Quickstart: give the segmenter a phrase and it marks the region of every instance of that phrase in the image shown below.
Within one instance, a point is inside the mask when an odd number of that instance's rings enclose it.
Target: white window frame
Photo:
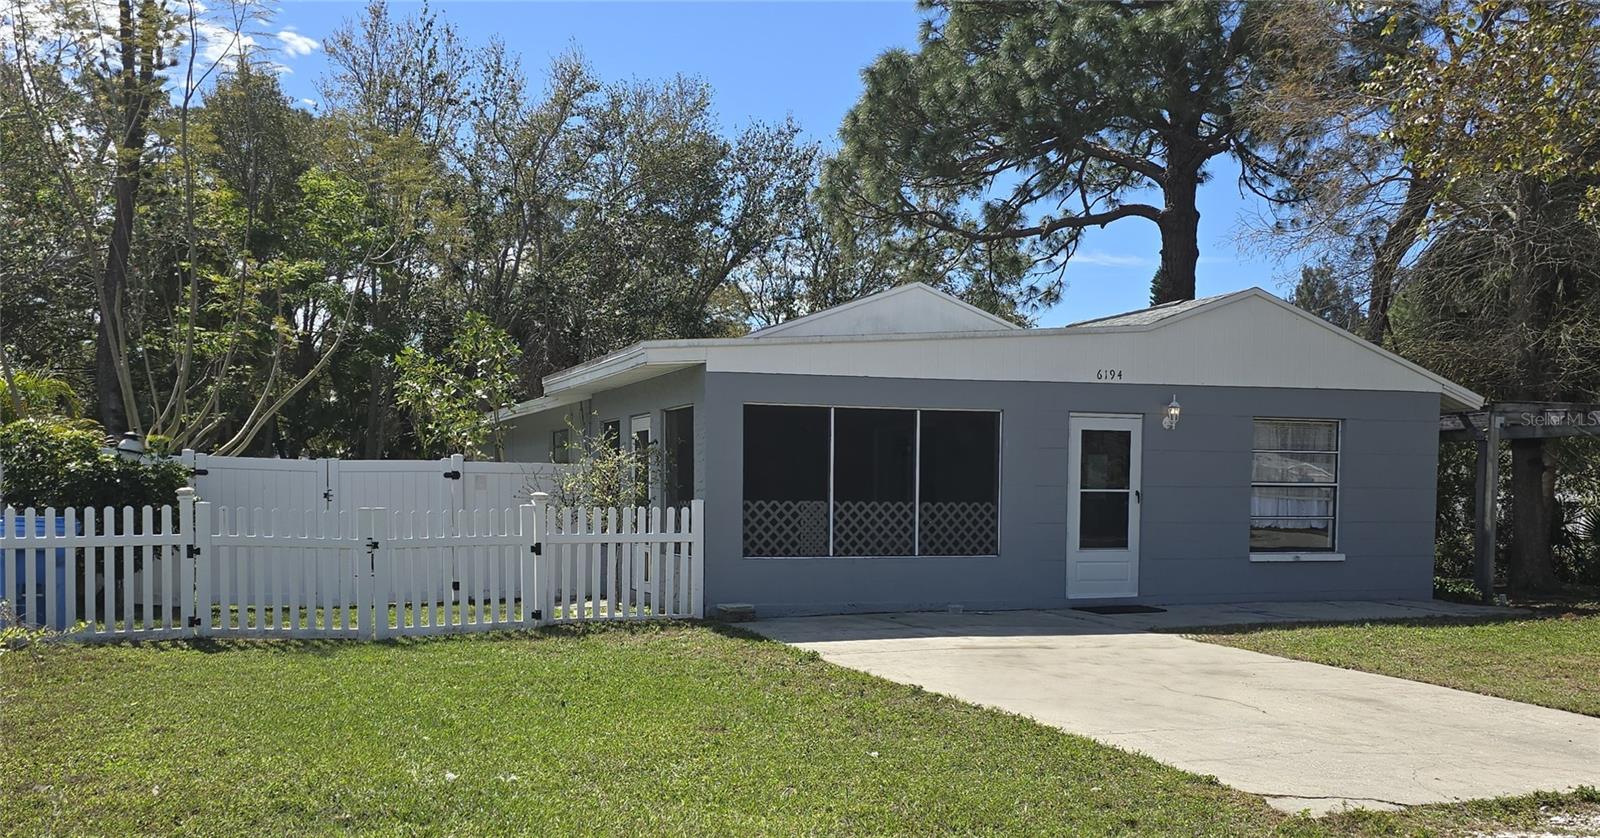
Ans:
[[[1250,495],[1252,503],[1256,487],[1332,488],[1333,492],[1333,511],[1329,517],[1331,545],[1325,550],[1249,551],[1249,561],[1259,563],[1342,562],[1346,557],[1340,550],[1342,543],[1341,524],[1343,461],[1344,448],[1343,437],[1344,420],[1334,418],[1257,416],[1251,419],[1252,433]],[[1257,482],[1254,478],[1254,460],[1257,453],[1309,454],[1334,454],[1334,481],[1330,483]],[[1254,447],[1254,431],[1256,422],[1268,422],[1335,425],[1335,448],[1332,452],[1294,451],[1283,449],[1258,449]],[[1247,518],[1247,541],[1249,524],[1257,517],[1251,511]],[[1321,517],[1303,516],[1320,521]]]
[[[896,559],[941,558],[947,559],[978,558],[999,558],[1000,552],[1002,499],[1004,490],[1004,410],[993,408],[944,407],[911,407],[875,405],[820,404],[747,401],[742,406],[817,408],[828,409],[828,556],[745,556],[741,558],[761,560]],[[835,414],[839,409],[909,411],[914,413],[913,504],[914,521],[912,554],[897,556],[874,556],[839,555],[835,552],[833,507],[835,502]],[[920,525],[922,412],[950,412],[991,413],[996,415],[996,480],[995,553],[964,555],[922,555]],[[741,468],[748,468],[748,463],[741,462]],[[741,492],[743,475],[741,471]]]

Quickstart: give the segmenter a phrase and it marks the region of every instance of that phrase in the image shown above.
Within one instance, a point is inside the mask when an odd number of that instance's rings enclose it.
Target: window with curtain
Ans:
[[[998,521],[1000,413],[993,411],[933,410],[746,405],[744,435],[744,555],[754,557],[877,556],[985,556],[998,554]]]
[[[1251,552],[1305,552],[1334,550],[1336,534],[1340,426],[1337,420],[1256,419],[1254,423],[1250,543]]]

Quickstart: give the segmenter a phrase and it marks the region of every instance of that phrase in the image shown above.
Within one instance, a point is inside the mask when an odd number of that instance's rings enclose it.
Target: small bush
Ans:
[[[1436,576],[1434,580],[1434,596],[1438,599],[1472,603],[1479,603],[1483,601],[1474,579]]]
[[[134,506],[176,504],[176,491],[187,484],[187,475],[181,464],[170,460],[131,461],[101,449],[101,434],[77,421],[27,419],[0,426],[0,460],[5,467],[0,479],[0,494],[5,504],[16,508]]]

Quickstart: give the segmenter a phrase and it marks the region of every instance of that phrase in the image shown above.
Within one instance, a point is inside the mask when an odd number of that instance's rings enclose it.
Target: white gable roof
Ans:
[[[762,340],[777,337],[852,336],[1006,330],[1020,329],[1017,325],[920,282],[900,286],[751,333],[747,339]]]
[[[842,332],[844,325],[871,323],[879,314],[834,320],[834,327],[777,332],[782,326],[742,338],[645,342],[543,379],[547,396],[518,406],[513,415],[535,412],[597,392],[688,367],[703,366],[709,372],[827,375],[865,377],[1064,382],[1098,382],[1105,368],[1120,370],[1118,384],[1257,387],[1438,393],[1444,410],[1476,409],[1485,401],[1480,395],[1332,325],[1257,287],[1217,297],[1171,304],[1052,329],[1018,329],[1000,320],[986,328],[866,333]],[[898,293],[920,305],[913,292],[898,289],[850,305],[869,309],[868,302]],[[834,308],[811,316],[824,324]],[[926,292],[951,299],[927,287]]]

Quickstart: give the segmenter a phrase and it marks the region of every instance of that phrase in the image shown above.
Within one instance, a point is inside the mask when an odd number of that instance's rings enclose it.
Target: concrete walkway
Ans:
[[[973,702],[1027,715],[1043,723],[1118,746],[1267,798],[1282,810],[1322,813],[1346,806],[1382,808],[1600,785],[1600,719],[1432,685],[1275,657],[1149,630],[1272,622],[1384,619],[1436,615],[1493,615],[1497,610],[1443,603],[1322,603],[1173,607],[1165,613],[1105,616],[1069,610],[953,614],[933,613],[774,619],[748,625],[765,636],[818,652],[831,662]]]

